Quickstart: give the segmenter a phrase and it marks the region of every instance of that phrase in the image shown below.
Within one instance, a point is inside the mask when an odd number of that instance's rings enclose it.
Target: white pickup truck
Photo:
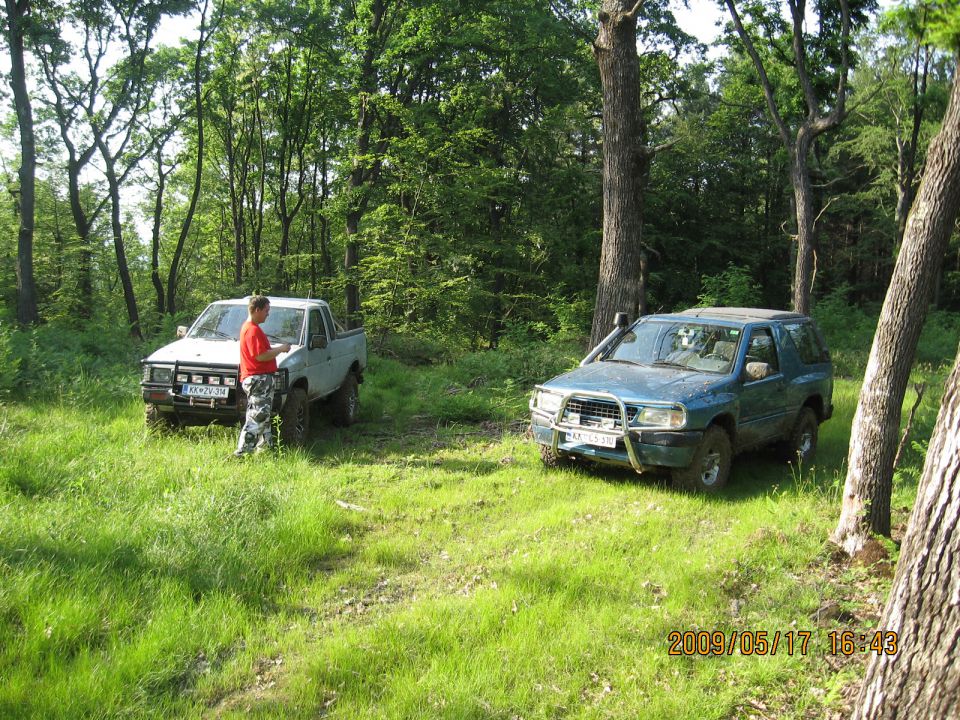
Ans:
[[[334,423],[346,427],[357,419],[359,404],[358,386],[362,381],[367,362],[366,341],[363,329],[345,330],[336,322],[327,303],[321,300],[289,298],[270,298],[271,313],[261,327],[273,344],[290,343],[291,351],[277,357],[278,366],[274,409],[281,417],[281,442],[294,445],[305,443],[309,430],[311,401],[329,400]],[[178,340],[157,350],[142,361],[142,396],[146,406],[146,425],[150,430],[171,430],[183,425],[207,424],[213,422],[236,423],[244,417],[246,397],[239,383],[239,332],[248,314],[248,298],[217,301],[209,305],[190,328],[178,327]]]

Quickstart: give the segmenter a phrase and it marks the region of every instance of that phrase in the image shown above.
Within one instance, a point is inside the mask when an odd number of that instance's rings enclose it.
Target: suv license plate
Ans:
[[[214,386],[186,384],[182,386],[182,393],[185,395],[195,397],[220,398],[226,398],[229,392],[229,388],[225,386]]]
[[[566,436],[567,442],[574,442],[610,448],[615,448],[617,440],[616,436],[604,434],[579,431],[567,431]]]

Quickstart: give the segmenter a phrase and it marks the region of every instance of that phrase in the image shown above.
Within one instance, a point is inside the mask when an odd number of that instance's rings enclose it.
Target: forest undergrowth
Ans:
[[[497,351],[458,354],[437,344],[391,338],[373,358],[361,391],[361,422],[347,430],[333,428],[318,407],[309,446],[237,462],[229,457],[237,428],[213,426],[155,438],[143,430],[136,348],[117,336],[37,330],[0,337],[0,365],[11,369],[0,386],[0,691],[0,716],[14,718],[147,717],[726,718],[842,718],[863,664],[830,652],[831,630],[875,631],[938,406],[939,388],[957,342],[955,317],[935,315],[925,333],[916,375],[929,383],[894,490],[894,535],[868,564],[839,563],[827,540],[838,515],[848,437],[858,391],[857,366],[870,335],[855,323],[823,323],[839,363],[834,418],[822,426],[816,466],[792,467],[763,452],[738,457],[729,487],[715,498],[677,492],[664,478],[608,469],[546,470],[525,430],[526,404],[532,384],[577,363],[579,347],[511,339]],[[670,655],[672,631],[726,643],[723,654]]]

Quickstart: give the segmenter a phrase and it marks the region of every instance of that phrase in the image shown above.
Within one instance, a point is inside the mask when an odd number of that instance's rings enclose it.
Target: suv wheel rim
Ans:
[[[358,395],[355,389],[350,395],[348,401],[348,408],[349,416],[352,420],[356,415],[358,403]]]
[[[799,439],[797,450],[797,454],[802,458],[806,458],[812,449],[813,443],[813,435],[811,431],[807,431],[802,433]]]
[[[701,480],[704,486],[711,486],[717,482],[720,473],[721,455],[719,451],[712,450],[708,452],[704,458],[702,468]]]

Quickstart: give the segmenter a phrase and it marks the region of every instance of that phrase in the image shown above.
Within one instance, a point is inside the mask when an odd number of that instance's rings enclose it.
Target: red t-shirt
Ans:
[[[270,343],[260,326],[248,320],[242,326],[239,339],[240,349],[240,382],[251,375],[271,374],[277,371],[277,364],[276,359],[265,361],[257,361],[255,357],[271,349]]]

